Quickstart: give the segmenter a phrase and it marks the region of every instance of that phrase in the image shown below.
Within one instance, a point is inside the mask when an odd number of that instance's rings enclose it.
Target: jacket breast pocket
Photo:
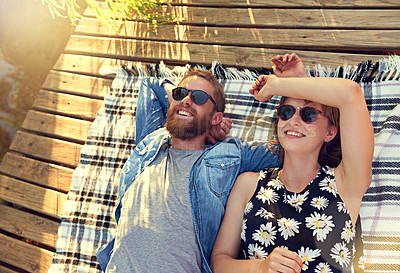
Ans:
[[[221,197],[229,193],[233,185],[237,175],[238,169],[240,165],[240,159],[237,157],[228,157],[220,157],[210,158],[205,161],[206,168],[207,172],[207,178],[209,187],[212,193],[218,197]]]

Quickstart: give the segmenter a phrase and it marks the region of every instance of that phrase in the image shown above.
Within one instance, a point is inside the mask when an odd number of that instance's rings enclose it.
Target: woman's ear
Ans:
[[[218,112],[214,113],[212,121],[212,125],[216,125],[220,123],[222,121],[223,117],[223,113],[221,112]]]
[[[324,140],[326,142],[328,142],[335,138],[335,137],[337,133],[337,128],[334,126],[330,126],[327,134]]]

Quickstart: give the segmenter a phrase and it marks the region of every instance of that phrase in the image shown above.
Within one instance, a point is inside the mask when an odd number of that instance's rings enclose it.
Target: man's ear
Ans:
[[[222,121],[223,117],[223,113],[221,112],[218,112],[214,113],[212,121],[212,124],[213,126],[218,124]]]
[[[328,142],[335,138],[335,137],[337,133],[337,128],[334,126],[330,126],[329,130],[328,131],[327,135],[324,140],[326,142]]]

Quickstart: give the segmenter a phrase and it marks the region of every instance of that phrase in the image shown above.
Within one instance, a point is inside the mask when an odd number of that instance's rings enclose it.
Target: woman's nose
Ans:
[[[300,114],[300,112],[297,108],[296,111],[294,114],[290,120],[289,118],[289,122],[293,125],[300,125],[301,123],[301,119],[302,121]]]

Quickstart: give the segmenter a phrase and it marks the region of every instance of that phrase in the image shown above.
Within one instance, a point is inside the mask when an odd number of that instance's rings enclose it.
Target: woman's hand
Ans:
[[[284,78],[285,77],[307,77],[306,71],[303,63],[301,59],[296,54],[292,53],[293,54],[278,55],[275,57],[270,59],[274,63],[273,70],[273,71],[276,76]]]
[[[250,93],[254,95],[255,99],[261,101],[267,101],[271,99],[274,94],[273,91],[276,91],[271,87],[271,83],[278,77],[280,78],[301,77],[307,77],[304,65],[302,61],[296,54],[292,53],[293,54],[278,55],[270,60],[274,63],[273,70],[275,75],[269,75],[271,76],[263,75],[259,76],[256,81],[249,90]]]
[[[249,91],[254,97],[256,100],[261,101],[267,101],[271,99],[274,94],[273,92],[272,83],[277,77],[274,75],[261,75],[252,86],[252,87]]]
[[[270,253],[268,257],[261,262],[260,267],[259,273],[273,273],[277,272],[286,273],[300,273],[302,268],[302,259],[295,253],[289,250],[282,248],[277,247]]]

